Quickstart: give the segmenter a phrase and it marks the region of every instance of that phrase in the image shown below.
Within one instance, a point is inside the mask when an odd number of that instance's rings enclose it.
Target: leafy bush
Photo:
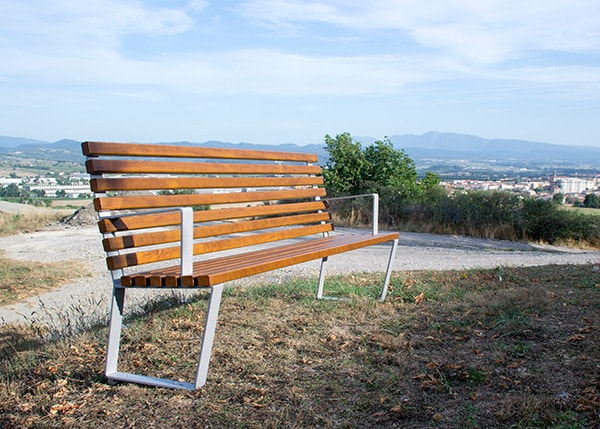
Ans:
[[[346,132],[333,138],[327,135],[325,141],[330,157],[324,170],[325,183],[330,195],[344,195],[376,192],[380,197],[380,222],[389,228],[438,233],[448,233],[509,240],[527,240],[554,243],[577,243],[600,247],[600,217],[562,209],[556,201],[546,201],[503,191],[471,191],[449,195],[439,184],[439,176],[429,172],[418,182],[414,162],[402,151],[395,150],[390,140],[377,141],[365,149]],[[353,225],[364,225],[370,223],[371,204],[363,199],[338,202],[332,208],[337,222]],[[586,205],[596,205],[598,195],[591,194],[586,197]]]

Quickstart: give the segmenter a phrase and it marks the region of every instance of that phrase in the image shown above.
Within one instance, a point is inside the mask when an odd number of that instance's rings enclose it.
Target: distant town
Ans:
[[[568,177],[555,175],[550,177],[530,178],[507,178],[496,180],[457,179],[441,181],[441,185],[450,193],[468,191],[506,191],[544,199],[555,199],[558,194],[565,204],[575,204],[583,202],[586,195],[600,192],[600,175]],[[13,174],[9,176],[0,176],[0,186],[4,191],[5,196],[17,196],[24,191],[34,197],[45,198],[55,198],[78,199],[92,197],[89,187],[89,174],[81,172],[71,173],[72,174],[58,173],[48,173],[44,176],[37,175],[18,177]],[[7,189],[12,189],[18,192],[14,195],[7,195]]]
[[[439,175],[446,190],[450,193],[474,190],[487,191],[506,191],[537,198],[575,205],[582,203],[588,195],[594,194],[594,198],[600,194],[600,148],[554,145],[517,140],[489,140],[475,136],[447,133],[430,132],[421,136],[407,135],[397,135],[390,138],[398,148],[406,148],[406,153],[414,160],[417,172],[421,177],[428,171]],[[84,158],[81,152],[81,143],[73,140],[63,140],[52,143],[0,136],[0,197],[18,197],[54,199],[88,199],[92,197],[89,188],[89,175],[84,172]],[[317,154],[321,165],[326,163],[328,155],[322,143],[303,146],[291,145],[292,150]],[[272,150],[278,146],[240,143],[233,146],[243,149]],[[201,143],[209,147],[231,147],[232,143],[212,142]],[[370,138],[360,138],[367,144],[371,142]]]
[[[559,176],[555,175],[545,178],[510,178],[498,180],[483,180],[461,179],[445,181],[441,184],[450,192],[457,192],[471,190],[494,191],[506,191],[544,199],[552,199],[556,196],[560,195],[562,199],[561,203],[572,204],[582,203],[585,199],[586,195],[600,192],[600,176],[579,176],[573,177],[563,176]]]

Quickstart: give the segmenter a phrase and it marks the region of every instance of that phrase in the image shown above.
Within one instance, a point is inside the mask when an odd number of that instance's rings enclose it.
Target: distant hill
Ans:
[[[16,147],[24,145],[43,145],[48,144],[48,142],[32,139],[20,137],[0,136],[0,148],[9,148]]]
[[[593,147],[560,145],[512,139],[487,139],[472,135],[436,132],[432,131],[422,135],[405,134],[401,135],[393,135],[389,138],[397,149],[404,149],[409,156],[417,162],[421,160],[463,160],[476,161],[483,160],[535,162],[566,162],[590,164],[597,166],[600,162],[600,148]],[[17,137],[0,136],[0,153],[47,160],[83,162],[84,158],[81,154],[81,142],[65,139],[53,143]],[[195,143],[185,141],[183,142],[167,142],[172,144],[197,145],[211,147],[240,148],[262,150],[282,150],[318,154],[321,164],[325,163],[327,156],[323,143],[312,144],[303,146],[292,144],[273,145],[248,143],[233,143],[214,141]],[[371,137],[353,137],[365,147],[377,140]]]
[[[73,140],[64,139],[53,143],[36,140],[0,136],[0,154],[13,155],[25,158],[30,158],[57,161],[83,162],[84,158],[81,153],[81,142]],[[17,141],[22,141],[22,144],[15,145]]]
[[[416,135],[408,134],[391,136],[390,139],[396,148],[403,148],[415,159],[431,158],[436,159],[498,160],[535,161],[559,161],[600,163],[600,148],[594,147],[561,145],[512,139],[488,139],[471,135],[452,133],[429,132],[422,135]]]

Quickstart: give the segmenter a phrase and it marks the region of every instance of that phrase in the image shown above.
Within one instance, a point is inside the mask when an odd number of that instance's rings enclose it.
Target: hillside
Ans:
[[[533,162],[572,163],[577,165],[597,167],[600,159],[600,147],[561,145],[513,139],[490,139],[464,134],[436,132],[432,131],[422,135],[405,134],[401,135],[393,135],[389,138],[397,149],[404,149],[409,156],[416,161],[427,160],[449,161],[454,160],[507,162]],[[0,136],[0,154],[47,160],[84,162],[80,150],[80,142],[66,139],[55,142],[48,142],[16,137]],[[272,145],[240,142],[236,143],[210,141],[194,143],[185,141],[168,143],[188,145],[199,145],[211,147],[231,147],[264,150],[272,150],[276,148],[287,151],[318,153],[321,163],[326,162],[327,156],[323,142],[303,146],[291,144]],[[376,138],[365,136],[353,137],[365,146],[374,142]]]

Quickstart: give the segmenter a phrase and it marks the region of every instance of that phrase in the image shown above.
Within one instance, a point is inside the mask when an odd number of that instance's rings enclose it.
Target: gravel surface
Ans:
[[[41,322],[59,330],[64,323],[84,323],[83,319],[102,320],[106,317],[110,300],[111,282],[105,263],[97,226],[69,226],[61,225],[49,230],[0,238],[0,247],[9,258],[33,261],[66,261],[85,265],[91,276],[75,280],[51,292],[28,299],[20,303],[0,308],[0,323],[21,322]],[[400,243],[394,263],[394,270],[446,270],[480,268],[491,268],[501,266],[531,266],[553,264],[600,264],[600,252],[560,247],[442,235],[409,233],[401,233]],[[358,250],[329,258],[328,273],[376,271],[381,272],[385,271],[390,246],[382,245]],[[263,281],[282,282],[293,276],[317,276],[320,265],[319,260],[236,281],[232,284],[250,284]],[[135,295],[142,303],[144,291],[136,291]]]

